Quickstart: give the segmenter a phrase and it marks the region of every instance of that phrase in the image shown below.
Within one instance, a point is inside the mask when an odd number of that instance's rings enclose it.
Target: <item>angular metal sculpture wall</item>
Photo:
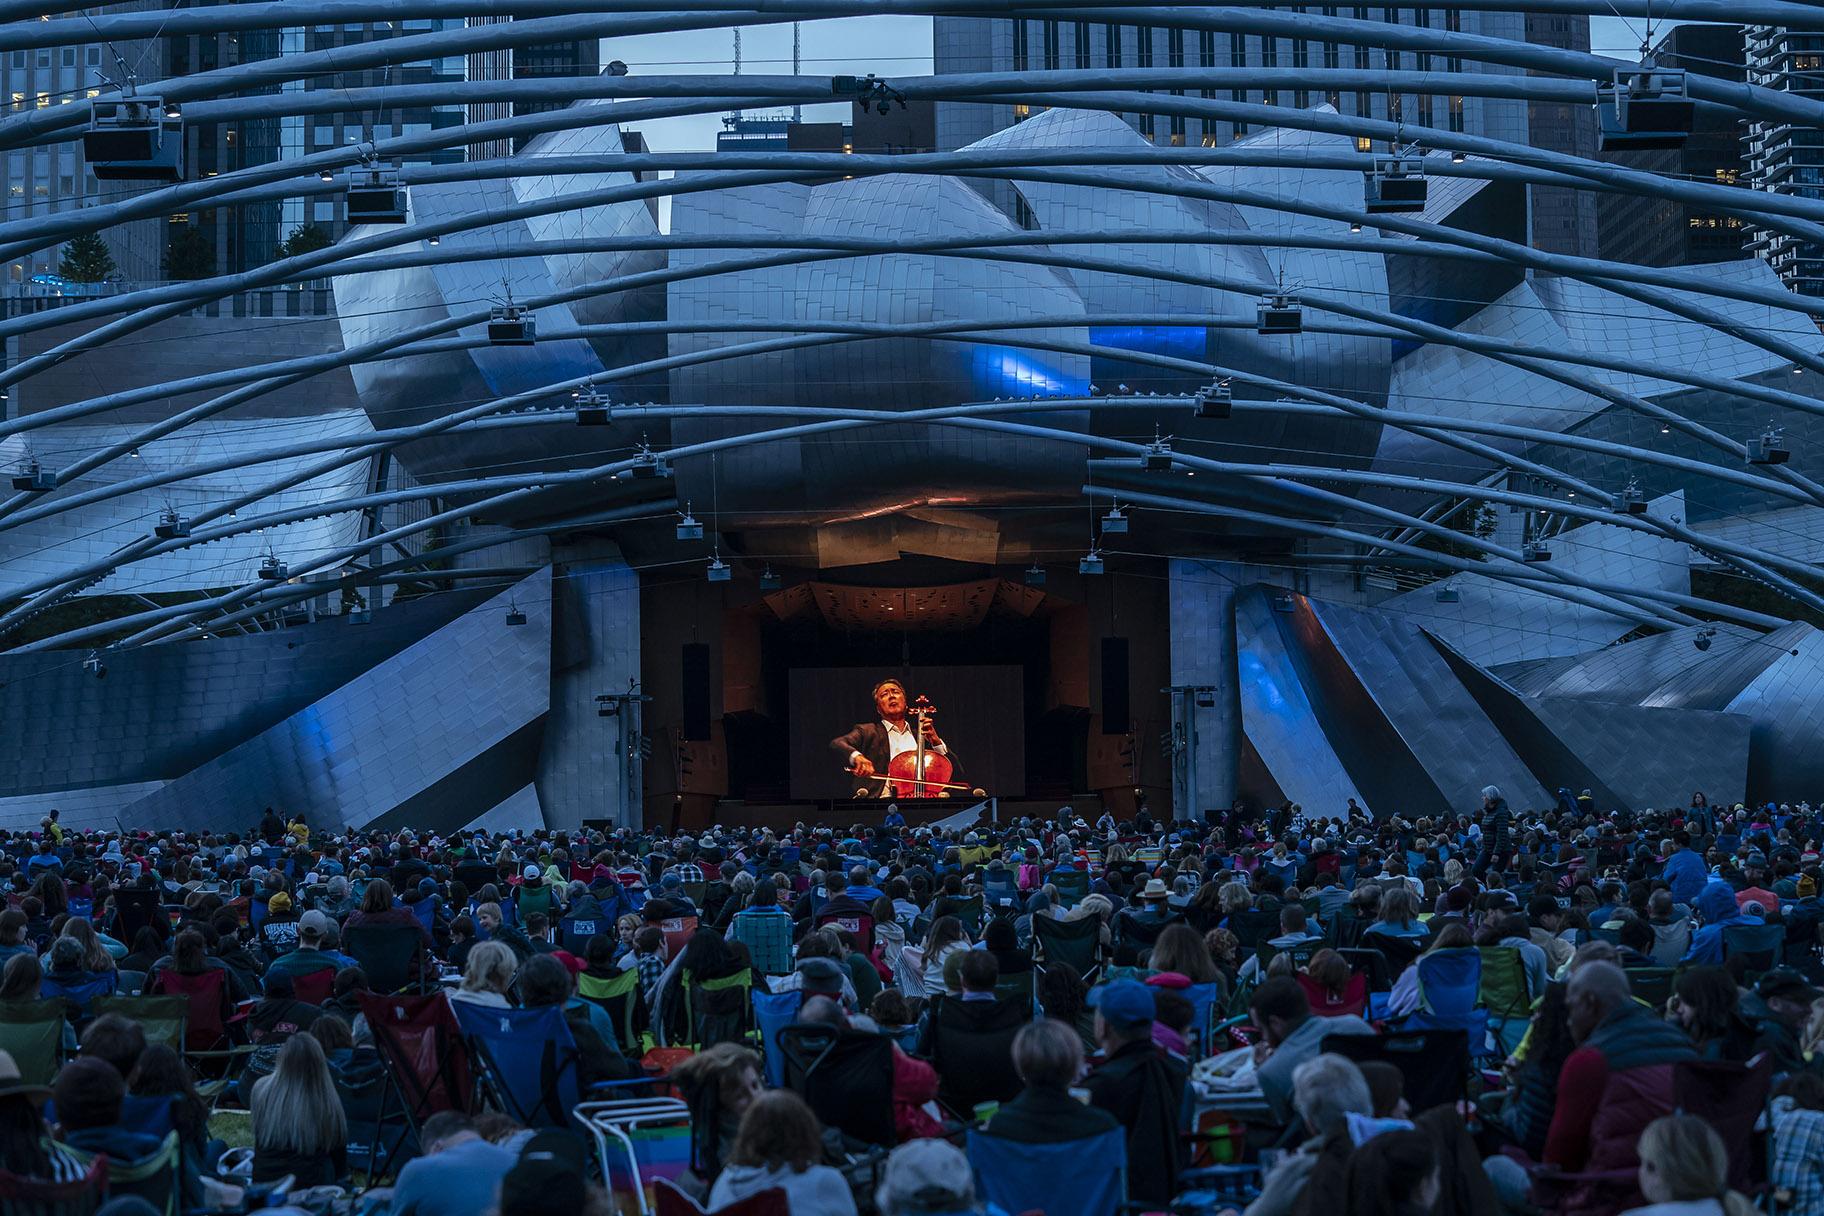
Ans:
[[[1734,799],[1747,786],[1752,733],[1757,771],[1777,772],[1790,788],[1812,788],[1803,767],[1790,761],[1800,738],[1823,741],[1824,682],[1804,654],[1814,649],[1824,657],[1824,643],[1805,648],[1784,672],[1736,671],[1727,705],[1688,708],[1636,703],[1621,706],[1569,695],[1531,696],[1522,690],[1572,681],[1564,663],[1522,664],[1523,688],[1510,685],[1400,614],[1342,606],[1256,585],[1236,594],[1237,671],[1244,739],[1265,770],[1259,787],[1240,791],[1254,802],[1283,794],[1315,816],[1335,814],[1352,795],[1378,815],[1435,816],[1474,811],[1483,785],[1497,784],[1517,810],[1549,807],[1557,787],[1591,788],[1603,806],[1640,808],[1681,803],[1695,789]]]
[[[546,567],[260,734],[121,810],[120,820],[125,826],[244,830],[267,805],[303,811],[320,827],[388,824],[388,816],[435,788],[440,796],[415,803],[408,818],[413,827],[448,831],[479,816],[532,779],[542,721],[549,705],[551,634],[551,571]],[[509,605],[525,614],[525,625],[506,624]]]

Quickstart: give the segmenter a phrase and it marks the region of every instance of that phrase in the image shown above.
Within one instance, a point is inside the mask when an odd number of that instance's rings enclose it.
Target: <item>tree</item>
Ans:
[[[215,254],[212,243],[199,229],[187,224],[174,226],[168,241],[164,269],[168,280],[192,280],[212,277],[215,273]]]
[[[77,283],[97,283],[105,281],[116,272],[117,268],[109,249],[96,233],[83,233],[74,237],[64,245],[57,273],[63,277]]]
[[[295,227],[277,249],[277,256],[281,259],[298,256],[328,247],[333,243],[328,234],[316,224],[310,223]]]

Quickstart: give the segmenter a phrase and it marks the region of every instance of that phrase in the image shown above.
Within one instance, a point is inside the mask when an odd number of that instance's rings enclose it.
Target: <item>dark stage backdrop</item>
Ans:
[[[1025,722],[1022,669],[1016,666],[918,667],[903,675],[892,668],[799,668],[789,672],[790,796],[800,799],[835,799],[852,797],[861,784],[843,769],[843,760],[828,745],[859,723],[875,721],[871,690],[880,679],[902,678],[910,700],[924,694],[936,707],[934,723],[960,769],[955,779],[985,790],[990,796],[1017,797],[1024,796]],[[967,798],[967,791],[952,791],[952,798]],[[878,791],[880,782],[867,782]]]

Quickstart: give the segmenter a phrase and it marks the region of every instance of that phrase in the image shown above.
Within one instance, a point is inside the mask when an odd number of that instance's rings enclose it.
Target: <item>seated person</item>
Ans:
[[[623,1079],[640,1075],[637,1064],[630,1064],[614,1044],[613,1039],[604,1037],[592,1022],[590,1011],[597,1008],[586,1003],[573,1003],[574,989],[569,971],[554,957],[540,954],[528,959],[517,974],[522,1006],[527,1009],[559,1006],[578,1049],[578,1083],[582,1090],[597,1082]]]
[[[249,1041],[255,1044],[277,1043],[307,1028],[322,1015],[321,1007],[296,999],[293,985],[295,976],[290,972],[274,969],[267,972],[264,984],[264,995],[254,1006],[247,1020]]]
[[[480,1136],[471,1117],[459,1111],[442,1111],[427,1118],[421,1133],[422,1155],[407,1163],[400,1171],[391,1196],[390,1216],[488,1216],[503,1179],[519,1158],[515,1151],[492,1143]]]
[[[801,1097],[789,1090],[770,1090],[757,1097],[744,1115],[729,1164],[718,1178],[710,1194],[710,1208],[721,1208],[764,1190],[779,1188],[785,1190],[790,1216],[854,1216],[856,1209],[850,1187],[841,1173],[822,1163],[823,1153],[819,1123]]]
[[[1090,1138],[1122,1126],[1110,1112],[1077,1100],[1070,1092],[1082,1075],[1084,1058],[1080,1039],[1073,1028],[1053,1019],[1044,1019],[1028,1024],[1013,1040],[1013,1065],[1025,1087],[1014,1099],[1001,1105],[984,1128],[988,1134],[1023,1143],[1050,1144]]]
[[[114,1066],[98,1058],[79,1057],[60,1068],[53,1085],[58,1141],[90,1154],[104,1154],[116,1162],[129,1163],[145,1159],[158,1151],[162,1137],[126,1129],[121,1124],[121,1110],[126,1091],[124,1080]]]
[[[1373,1035],[1373,1029],[1357,1015],[1315,1018],[1303,988],[1291,977],[1270,977],[1251,995],[1249,1016],[1263,1038],[1255,1047],[1257,1081],[1274,1119],[1284,1124],[1292,1117],[1293,1074],[1299,1065],[1319,1054],[1322,1039],[1331,1034]]]
[[[1096,1011],[1096,1034],[1103,1057],[1084,1082],[1091,1104],[1113,1115],[1127,1130],[1129,1198],[1153,1205],[1168,1205],[1174,1195],[1182,1158],[1178,1130],[1188,1072],[1183,1062],[1153,1044],[1154,994],[1146,985],[1123,979],[1092,990],[1090,1000]],[[1303,994],[1294,981],[1284,980],[1302,1000]]]
[[[84,1175],[84,1167],[52,1142],[40,1110],[51,1092],[46,1087],[26,1084],[16,1062],[10,1053],[0,1049],[0,1170],[17,1178],[56,1182],[75,1181]]]
[[[254,1082],[249,1103],[254,1151],[252,1178],[254,1182],[273,1182],[290,1175],[298,1188],[339,1183],[347,1176],[347,1118],[323,1049],[311,1034],[294,1034],[283,1042],[272,1073]]]

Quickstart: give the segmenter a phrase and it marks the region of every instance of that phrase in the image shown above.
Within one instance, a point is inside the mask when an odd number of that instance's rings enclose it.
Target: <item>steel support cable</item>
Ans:
[[[672,448],[666,456],[675,461],[756,444],[875,425],[897,425],[925,421],[1001,432],[1024,437],[1053,440],[1144,456],[1146,445],[1064,430],[960,415],[959,407],[937,407],[929,410],[885,411],[877,418],[862,420],[852,418],[800,424],[757,433],[708,440]],[[636,460],[621,460],[581,470],[540,476],[533,484],[490,496],[474,503],[434,514],[426,518],[309,559],[302,574],[334,566],[360,552],[454,520],[495,511],[555,486],[589,484],[631,469]],[[1577,598],[1580,589],[1599,595],[1648,595],[1656,593],[1606,584],[1561,570],[1547,571],[1547,576],[1568,586],[1562,590],[1567,598]],[[1497,556],[1507,556],[1507,551],[1437,524],[1430,524],[1388,509],[1405,524],[1442,534]],[[1678,612],[1646,613],[1625,605],[1621,614],[1642,623],[1695,624]],[[153,642],[170,635],[172,621],[137,632],[117,644],[122,647]],[[252,584],[228,595],[229,602],[253,597],[263,584]],[[1606,611],[1615,610],[1591,602],[1587,605]]]
[[[177,10],[166,14],[132,12],[107,14],[106,36],[113,40],[134,40],[162,30],[172,35],[366,22],[489,17],[523,20],[535,17],[623,11],[649,11],[648,0],[397,0],[383,5],[367,0],[316,0],[310,3],[284,4],[247,3],[224,9]],[[1802,30],[1824,29],[1824,17],[1813,4],[1774,0],[1670,0],[1628,0],[1611,3],[1588,0],[1530,0],[1518,6],[1509,0],[1426,0],[1401,6],[1416,10],[1554,14],[1656,18],[1684,23],[1767,24]],[[82,7],[71,0],[8,0],[0,5],[0,22],[18,22],[0,41],[0,49],[54,47],[93,41],[97,27],[86,19],[42,18]],[[1071,0],[1049,0],[1042,4],[1021,0],[990,6],[977,2],[966,5],[919,4],[903,15],[949,15],[1039,19],[1044,10],[1066,10]],[[761,8],[750,0],[727,0],[723,3],[692,2],[667,6],[674,12],[721,10],[746,13]],[[882,13],[882,6],[850,4],[831,12],[807,12],[803,19]],[[1083,0],[1084,7],[1104,5],[1107,0]],[[1152,9],[1177,11],[1175,6],[1155,4]],[[1201,10],[1210,7],[1185,0],[1186,5]]]
[[[906,85],[915,94],[965,99],[976,94],[1046,106],[1242,119],[1272,126],[1325,132],[1348,137],[1399,138],[1478,154],[1483,159],[1556,171],[1569,177],[1624,192],[1673,197],[1733,214],[1743,214],[1806,239],[1823,239],[1816,221],[1824,218],[1824,201],[1708,183],[1680,182],[1644,171],[1472,135],[1365,117],[1118,89],[1058,94],[1019,86],[1038,77],[1063,76],[1083,85],[1100,78],[1119,86],[1119,71],[1047,73],[985,73],[916,78],[931,83]],[[321,169],[355,164],[366,146],[315,153],[277,166],[252,166],[206,180],[155,189],[120,203],[14,221],[0,227],[0,257],[9,257],[118,222],[230,198],[245,186],[313,176]],[[747,94],[704,98],[701,94],[683,99],[649,99],[612,106],[564,110],[440,129],[431,135],[400,136],[371,145],[374,155],[400,156],[502,135],[527,134],[566,126],[551,116],[570,114],[570,124],[606,125],[653,116],[708,112],[765,102]],[[900,171],[912,172],[931,163],[985,154],[961,150],[905,156]],[[1437,166],[1438,173],[1479,177],[1480,167]],[[700,157],[763,156],[769,166],[785,153],[696,154]],[[1183,163],[1188,157],[1167,155],[1180,150],[1147,150],[1165,163]],[[746,78],[729,76],[718,82],[731,86]],[[446,167],[466,177],[476,169]],[[677,160],[692,154],[657,154]],[[860,164],[860,158],[844,157],[845,164]]]
[[[194,414],[198,411],[209,409],[219,410],[245,399],[243,396],[230,395],[230,397],[198,407],[179,416],[180,420],[177,424],[158,424],[159,428],[169,427],[173,429],[184,421],[193,420]],[[1565,381],[1585,391],[1592,391],[1598,396],[1605,396],[1619,404],[1627,405],[1633,399],[1624,394],[1617,394],[1599,385],[1593,385],[1580,380]],[[150,429],[122,441],[109,450],[112,455],[119,455],[130,449],[136,443],[146,439],[150,436],[155,438]],[[1732,442],[1721,436],[1714,436],[1714,442],[1725,450],[1738,455],[1743,449],[1738,445],[1733,445]],[[1710,433],[1704,428],[1698,428],[1675,415],[1671,416],[1689,433],[1696,433],[1701,438]],[[1495,462],[1510,465],[1516,463],[1511,455],[1500,453],[1491,453]],[[1549,470],[1542,473],[1535,473],[1550,480],[1565,481],[1564,474],[1554,470]],[[1124,268],[1119,265],[1092,262],[1088,264],[1095,268],[1108,269],[1119,273]],[[1458,337],[1455,331],[1441,330],[1439,339],[1448,343],[1456,341]],[[1384,318],[1386,314],[1356,310],[1371,318]],[[1400,318],[1392,319],[1402,327],[1411,330],[1411,324]],[[457,327],[453,324],[443,323],[430,327],[438,330]],[[22,504],[28,496],[19,495],[9,505]],[[611,280],[610,284],[596,285],[596,288],[605,288],[613,285]],[[90,467],[101,462],[92,457]],[[1440,433],[1433,432],[1431,437],[1444,438]],[[708,268],[699,268],[699,273],[705,272]],[[1371,409],[1374,407],[1357,406],[1362,409]],[[1244,373],[1236,373],[1243,375],[1244,379],[1250,378]],[[1658,407],[1648,407],[1652,410],[1658,410]],[[669,365],[663,360],[658,363]],[[1200,278],[1193,282],[1203,282]],[[1257,286],[1248,290],[1258,290]],[[668,269],[665,274],[673,273]],[[255,387],[262,392],[261,386]],[[1554,378],[1563,379],[1562,375]],[[1174,277],[1168,275],[1160,277]],[[646,272],[650,274],[659,272]],[[1647,403],[1642,402],[1643,407]]]
[[[259,61],[146,85],[144,90],[182,98],[197,95],[186,88],[227,93],[288,80],[546,41],[782,23],[833,16],[938,14],[1007,18],[1013,14],[1006,5],[964,7],[900,2],[886,5],[839,0],[799,0],[790,6],[753,5],[702,12],[698,4],[677,4],[662,18],[642,9],[627,15],[539,17],[397,38],[286,57],[286,68],[276,71],[271,61]],[[1543,72],[1605,81],[1627,63],[1589,54],[1473,34],[1298,12],[1278,13],[1243,8],[1197,7],[1080,8],[1065,1],[1042,9],[1019,10],[1026,20],[1058,18],[1250,33],[1429,52]],[[1687,85],[1690,96],[1801,125],[1824,125],[1817,102],[1757,85],[1722,81],[1693,73]],[[34,120],[39,129],[54,129],[69,122],[42,111],[19,119],[0,121],[0,147],[9,137],[8,124]],[[396,13],[376,5],[373,20],[396,20]],[[1813,8],[1809,17],[1790,24],[1807,29],[1817,18]]]
[[[212,540],[217,540],[238,532],[254,531],[271,523],[281,523],[288,520],[288,514],[281,512],[260,521],[242,521],[235,527],[215,532],[193,533],[189,540],[165,541],[160,545],[151,545],[150,549],[139,556],[150,556],[155,552],[164,552]],[[903,423],[903,421],[916,421],[916,414],[927,414],[927,416],[958,416],[972,410],[979,412],[985,408],[991,412],[995,410],[1009,410],[1017,407],[1012,403],[1002,403],[988,407],[941,407],[912,414],[901,414],[901,412],[888,412],[885,417],[870,418],[870,423]],[[649,407],[643,411],[652,416],[673,416],[694,410],[698,412],[706,407]],[[1060,408],[1068,408],[1055,401],[1040,401],[1040,403],[1030,403],[1022,408],[1037,408],[1046,412]],[[548,474],[529,474],[525,480],[530,485],[543,485],[552,479]],[[801,414],[802,410],[785,410],[781,408],[766,407],[755,408],[755,412],[766,412],[766,414]],[[1122,441],[1108,441],[1128,450],[1137,450],[1144,453],[1145,447]],[[1404,516],[1403,512],[1394,512],[1395,518],[1403,523],[1418,523],[1410,516]],[[761,436],[753,436],[749,441],[763,441],[774,436],[778,432],[762,432]],[[1337,470],[1323,469],[1322,474],[1328,478],[1337,479]],[[441,492],[461,492],[457,487],[441,487]],[[327,514],[313,509],[302,513],[308,518],[311,514]],[[1156,402],[1148,399],[1144,403],[1145,407],[1156,407]],[[106,575],[105,571],[86,571],[83,575],[94,574]],[[369,540],[356,547],[356,551],[371,544]],[[1358,506],[1357,500],[1341,500]],[[1064,432],[1073,437],[1076,432]],[[560,479],[570,478],[565,474]],[[1425,527],[1435,527],[1435,525],[1425,525]],[[472,506],[470,510],[479,509]],[[718,407],[707,407],[713,410]],[[217,514],[221,514],[221,510],[217,510]]]

